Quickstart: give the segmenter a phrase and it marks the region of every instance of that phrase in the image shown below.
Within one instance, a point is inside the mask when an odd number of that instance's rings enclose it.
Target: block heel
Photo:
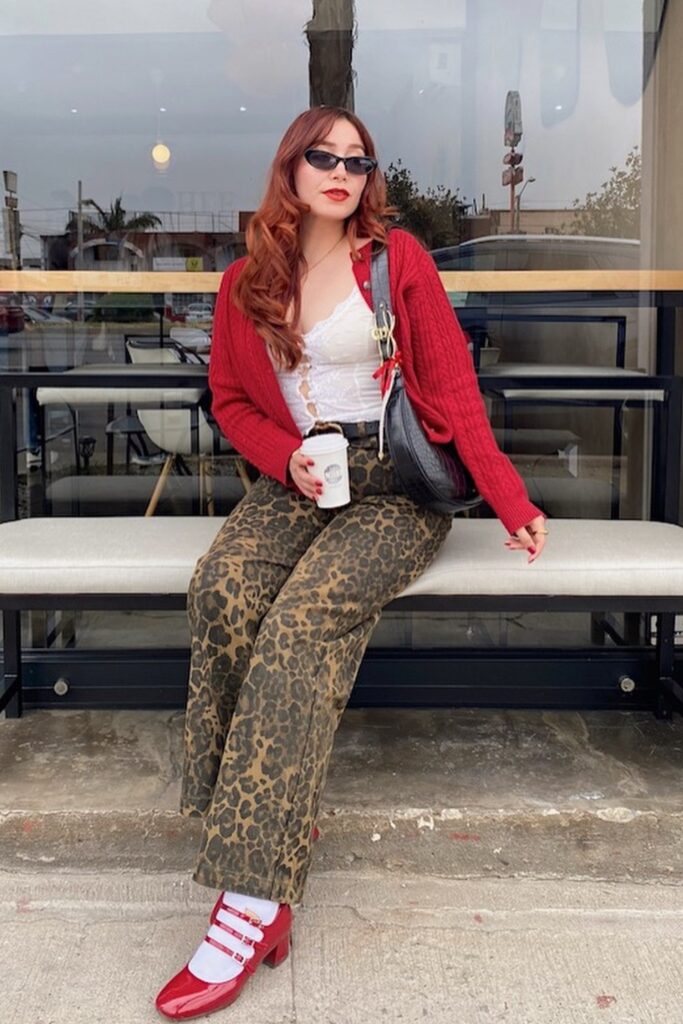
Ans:
[[[287,958],[290,948],[290,936],[288,933],[280,943],[275,946],[265,957],[263,962],[269,966],[274,968],[281,964]]]

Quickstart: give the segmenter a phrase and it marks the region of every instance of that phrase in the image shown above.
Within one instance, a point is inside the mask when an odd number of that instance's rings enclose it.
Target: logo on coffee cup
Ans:
[[[323,476],[326,482],[331,485],[339,483],[342,478],[342,473],[341,466],[336,463],[330,463],[324,470]]]

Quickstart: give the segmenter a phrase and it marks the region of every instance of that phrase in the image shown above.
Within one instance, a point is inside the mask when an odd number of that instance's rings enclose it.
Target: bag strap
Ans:
[[[388,254],[388,247],[384,247],[381,252],[371,257],[371,286],[376,327],[372,330],[373,339],[377,340],[382,363],[395,354],[397,347],[393,334],[395,319],[392,311],[390,294]]]
[[[385,453],[384,446],[386,412],[400,362],[400,356],[393,333],[395,322],[395,317],[391,308],[388,257],[388,246],[371,257],[371,285],[376,326],[372,330],[372,335],[378,344],[381,362],[373,377],[379,377],[382,399],[380,417],[378,458],[383,462]]]

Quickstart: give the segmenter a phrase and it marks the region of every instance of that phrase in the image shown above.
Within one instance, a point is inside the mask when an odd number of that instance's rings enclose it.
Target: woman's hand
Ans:
[[[510,549],[526,549],[531,553],[528,562],[532,562],[539,557],[545,544],[548,531],[546,525],[546,520],[544,516],[538,515],[525,526],[517,530],[514,535],[505,540],[505,545]]]
[[[289,472],[292,479],[299,489],[308,497],[315,501],[321,495],[323,486],[322,481],[311,475],[307,466],[314,465],[313,460],[298,449],[291,455],[288,466]]]

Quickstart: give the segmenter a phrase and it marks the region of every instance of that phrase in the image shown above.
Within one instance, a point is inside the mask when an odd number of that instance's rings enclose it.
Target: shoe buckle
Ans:
[[[254,924],[259,925],[261,924],[261,920],[258,914],[251,908],[245,906],[243,913],[247,915]]]

